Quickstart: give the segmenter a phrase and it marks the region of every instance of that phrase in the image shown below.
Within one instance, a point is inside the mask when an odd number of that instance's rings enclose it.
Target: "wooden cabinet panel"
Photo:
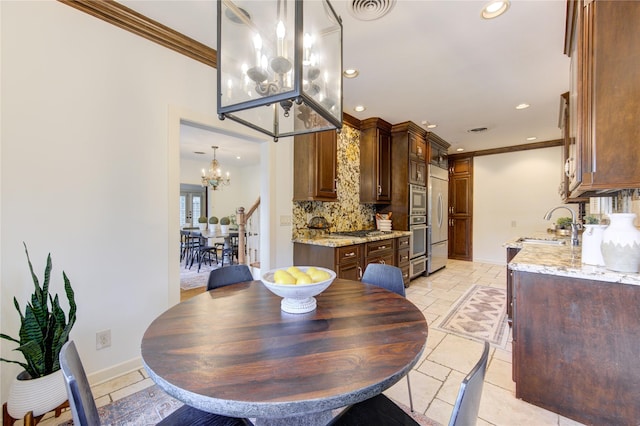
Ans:
[[[360,149],[360,203],[387,204],[392,200],[391,175],[392,154],[391,151],[391,124],[388,123],[378,118],[372,118],[362,122],[361,126]]]
[[[575,97],[576,149],[576,178],[570,188],[575,187],[571,197],[597,195],[597,191],[640,187],[640,152],[638,144],[640,105],[637,94],[640,90],[640,54],[640,2],[569,0],[567,9],[568,13],[566,38],[571,41],[565,45],[565,53],[572,55],[572,81],[570,96],[571,103]]]
[[[295,136],[294,143],[294,190],[293,201],[313,200],[318,201],[337,201],[337,135],[335,131],[326,131],[317,133]]]
[[[434,133],[429,133],[428,136],[430,155],[429,159],[430,163],[436,166],[444,169],[448,169],[448,149],[450,144],[445,141],[436,134]]]
[[[409,183],[419,185],[426,186],[426,163],[420,160],[410,159],[410,166]]]
[[[640,332],[637,325],[640,314],[640,286],[514,271],[513,358],[516,386],[516,397],[585,424],[604,425],[635,425],[640,417],[640,370],[637,365],[640,351]]]
[[[414,134],[410,133],[408,136],[409,138],[410,152],[409,150],[410,156],[415,157],[416,159],[424,161],[427,157],[427,153],[426,142],[424,138],[419,135]]]
[[[463,260],[472,260],[473,255],[472,250],[473,191],[473,157],[464,158],[452,157],[449,160],[450,172],[449,187],[449,257],[454,259]]]

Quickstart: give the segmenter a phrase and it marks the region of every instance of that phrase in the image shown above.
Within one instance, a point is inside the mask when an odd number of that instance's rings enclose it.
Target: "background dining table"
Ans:
[[[280,310],[281,298],[273,294],[259,280],[226,286],[204,293],[170,308],[153,321],[144,334],[141,345],[143,362],[151,378],[166,392],[184,403],[206,411],[237,417],[256,418],[257,425],[292,424],[306,425],[325,424],[332,418],[332,410],[364,400],[380,393],[400,380],[417,362],[425,347],[428,330],[426,321],[420,310],[405,298],[381,288],[356,281],[337,279],[317,298],[317,309],[307,314],[288,314]]]

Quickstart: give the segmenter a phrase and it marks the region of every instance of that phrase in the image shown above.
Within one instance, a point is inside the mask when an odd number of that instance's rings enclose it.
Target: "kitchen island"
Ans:
[[[402,270],[405,286],[409,286],[410,273],[409,269],[410,243],[411,231],[391,231],[373,235],[358,237],[328,233],[310,238],[297,238],[293,240],[294,246],[294,264],[319,266],[334,270],[339,278],[360,280],[364,271],[369,263],[384,263],[397,266]]]
[[[640,417],[640,291],[640,274],[619,273],[600,267],[581,264],[581,248],[568,245],[521,244],[514,241],[506,244],[507,250],[518,251],[508,264],[511,302],[513,334],[513,378],[516,383],[516,397],[586,424],[598,424],[635,425]]]

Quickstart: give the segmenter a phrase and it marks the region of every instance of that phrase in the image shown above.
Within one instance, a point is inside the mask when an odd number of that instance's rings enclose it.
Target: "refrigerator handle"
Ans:
[[[438,217],[438,227],[440,228],[442,227],[443,219],[443,205],[442,194],[438,193],[437,211]]]

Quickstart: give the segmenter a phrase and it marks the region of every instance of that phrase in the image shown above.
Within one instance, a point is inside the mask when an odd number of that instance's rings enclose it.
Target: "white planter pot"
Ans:
[[[206,232],[207,227],[207,223],[200,223],[198,224],[200,231],[204,232],[205,230]]]
[[[13,419],[22,419],[27,412],[32,411],[34,416],[38,416],[51,411],[67,400],[67,395],[65,383],[61,369],[51,374],[40,378],[24,380],[20,380],[20,378],[27,376],[26,371],[21,372],[11,385],[7,402],[7,410]]]
[[[607,226],[603,225],[586,224],[584,227],[585,229],[582,235],[582,263],[597,266],[605,266],[604,260],[602,255],[601,246],[603,234]]]
[[[632,213],[617,213],[609,215],[611,221],[609,226],[604,230],[602,244],[601,246],[603,258],[606,268],[614,271],[635,273],[640,272],[640,233],[633,224],[636,214]]]
[[[220,225],[221,233],[224,234],[228,234],[229,232],[229,225]]]

